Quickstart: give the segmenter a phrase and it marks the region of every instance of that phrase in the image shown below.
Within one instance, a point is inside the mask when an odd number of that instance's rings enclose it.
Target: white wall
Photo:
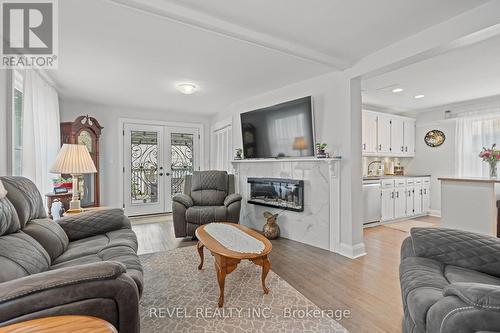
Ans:
[[[455,175],[455,123],[451,121],[443,122],[444,121],[432,122],[426,121],[424,116],[417,117],[416,140],[416,156],[411,160],[406,169],[409,174],[431,174],[431,183],[430,187],[431,195],[431,214],[440,215],[441,205],[441,193],[439,177],[450,176]],[[424,143],[425,134],[431,130],[440,130],[445,134],[446,138],[445,142],[440,147],[430,147]]]
[[[79,116],[87,114],[96,118],[103,128],[100,144],[101,178],[101,205],[112,207],[122,207],[121,196],[118,190],[118,185],[122,180],[122,173],[120,169],[119,154],[118,150],[120,137],[119,118],[127,118],[164,121],[181,122],[202,123],[204,127],[204,148],[205,156],[201,157],[202,164],[201,167],[206,167],[207,158],[209,150],[209,141],[208,137],[209,127],[209,121],[207,117],[198,115],[182,114],[165,110],[134,109],[123,107],[98,105],[82,101],[60,99],[61,122],[73,121]]]
[[[235,103],[216,115],[213,120],[213,124],[231,115],[233,122],[233,150],[242,146],[240,113],[310,95],[313,97],[316,141],[328,143],[330,153],[342,155],[341,171],[341,247],[343,252],[349,256],[354,256],[364,253],[363,239],[360,216],[352,216],[360,212],[352,209],[352,203],[361,197],[361,103],[360,84],[359,80],[352,80],[342,72],[337,72],[300,82],[256,96],[246,100]]]
[[[485,98],[446,105],[424,110],[420,110],[417,114],[416,145],[416,155],[407,166],[408,173],[431,174],[431,211],[436,214],[440,214],[441,206],[441,187],[438,178],[445,176],[456,176],[455,160],[456,156],[456,124],[454,119],[445,119],[443,111],[450,110],[454,116],[460,116],[461,113],[470,112],[476,112],[482,109],[487,109],[500,103],[500,96],[494,96]],[[433,148],[426,145],[424,141],[425,134],[429,131],[435,129],[440,130],[446,135],[446,140],[442,146]]]
[[[9,100],[10,95],[9,91],[10,84],[8,84],[8,71],[4,69],[0,71],[0,175],[7,175],[8,171],[8,148],[9,150],[8,141],[8,131],[7,122],[9,118],[7,115],[10,109],[10,105]]]

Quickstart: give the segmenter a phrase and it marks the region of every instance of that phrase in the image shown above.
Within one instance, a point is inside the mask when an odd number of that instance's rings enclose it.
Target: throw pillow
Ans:
[[[2,181],[0,179],[0,199],[3,199],[7,194],[7,192],[4,186],[3,185]]]

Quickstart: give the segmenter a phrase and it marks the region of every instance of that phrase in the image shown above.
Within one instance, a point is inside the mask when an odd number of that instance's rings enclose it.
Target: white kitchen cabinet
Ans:
[[[380,184],[381,188],[381,221],[383,222],[421,215],[430,213],[430,178],[426,177],[416,177],[414,178],[392,178],[382,179]]]
[[[424,184],[422,188],[422,213],[426,214],[430,212],[430,185]]]
[[[405,155],[404,134],[404,118],[391,118],[391,153],[399,155]]]
[[[377,142],[377,114],[372,112],[367,111],[363,111],[362,124],[362,131],[363,135],[362,144],[362,149],[363,153],[376,153],[378,149]]]
[[[415,141],[416,133],[415,129],[416,125],[416,121],[413,119],[405,119],[404,122],[404,154],[410,156],[414,156],[415,154]]]
[[[384,154],[388,155],[391,154],[391,117],[387,115],[382,114],[378,114],[377,121],[377,152],[380,154]]]
[[[368,156],[415,156],[415,119],[384,113],[363,110],[362,119],[362,154]]]
[[[383,221],[390,220],[394,219],[394,188],[383,188],[381,191],[381,220]]]
[[[405,194],[406,200],[406,216],[409,217],[413,216],[415,214],[414,211],[414,188],[413,186],[409,186],[407,187],[406,188]]]
[[[406,202],[405,191],[405,187],[398,187],[394,189],[394,218],[397,219],[401,218],[406,217]]]
[[[421,183],[417,184],[417,182],[414,187],[414,215],[419,215],[423,213],[423,208],[422,210],[423,204],[422,206],[423,190],[422,185]]]

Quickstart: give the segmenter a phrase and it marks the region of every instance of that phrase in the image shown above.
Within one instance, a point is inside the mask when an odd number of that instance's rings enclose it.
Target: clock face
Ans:
[[[446,138],[444,133],[442,131],[438,130],[430,130],[425,136],[424,140],[427,145],[431,147],[438,147],[442,145],[445,141]]]

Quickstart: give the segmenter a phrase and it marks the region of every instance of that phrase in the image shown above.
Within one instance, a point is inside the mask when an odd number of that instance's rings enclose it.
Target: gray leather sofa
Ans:
[[[186,176],[184,183],[184,194],[176,194],[173,198],[173,216],[175,236],[180,237],[193,236],[197,227],[201,225],[213,222],[228,222],[239,223],[242,196],[235,193],[234,175],[229,175],[224,171],[211,171],[195,171],[192,176]]]
[[[413,228],[408,238],[403,241],[401,252],[400,279],[404,312],[403,330],[407,333],[411,332],[444,333],[500,332],[500,239],[469,232],[449,229],[423,228]]]
[[[130,227],[130,222],[120,209],[113,209],[84,213],[61,219],[57,223],[47,218],[40,194],[33,183],[28,179],[19,177],[0,177],[8,193],[6,197],[0,200],[0,326],[36,318],[58,315],[87,315],[101,318],[111,323],[122,333],[135,333],[140,331],[139,324],[138,304],[142,289],[142,267],[137,255],[137,239]]]

